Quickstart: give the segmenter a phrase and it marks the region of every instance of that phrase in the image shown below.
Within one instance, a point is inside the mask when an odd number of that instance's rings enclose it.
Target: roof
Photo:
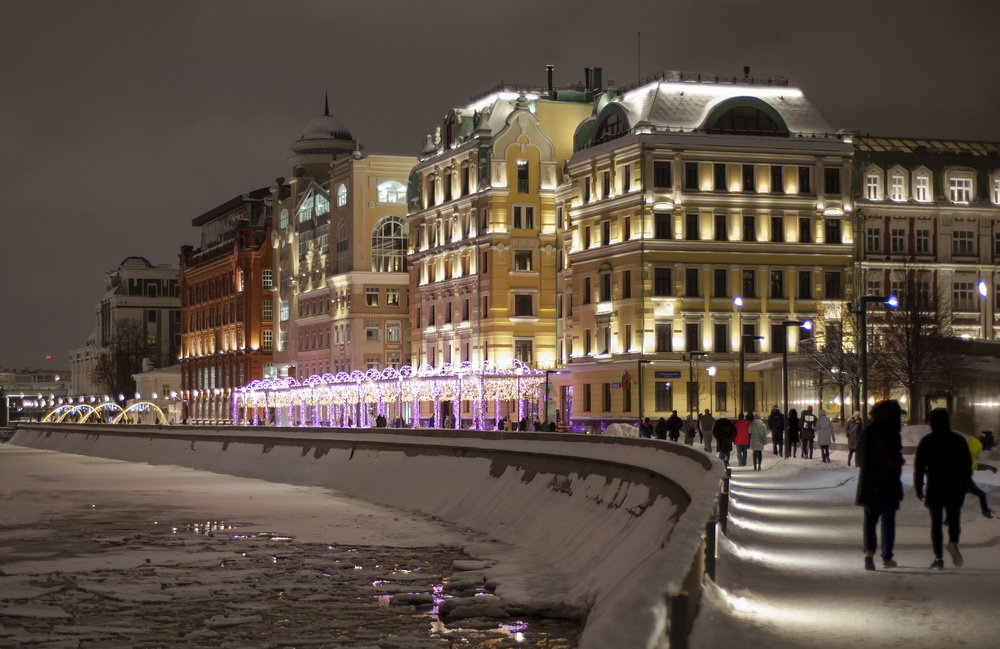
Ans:
[[[966,154],[978,156],[1000,155],[1000,143],[996,142],[974,141],[965,141],[919,138],[908,138],[864,135],[866,136],[854,136],[853,143],[858,151],[873,152],[930,153]]]
[[[217,206],[193,219],[192,226],[199,226],[207,224],[216,218],[229,212],[249,202],[257,202],[269,196],[271,190],[267,187],[263,187],[237,196],[224,203]]]

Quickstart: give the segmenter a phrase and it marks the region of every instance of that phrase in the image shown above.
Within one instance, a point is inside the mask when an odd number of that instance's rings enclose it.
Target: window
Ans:
[[[290,316],[290,306],[288,302],[279,302],[279,316],[281,321],[285,321],[289,320]]]
[[[824,275],[824,288],[825,298],[828,300],[843,298],[842,275],[840,271],[827,271]]]
[[[659,239],[673,239],[673,216],[671,212],[654,212],[654,238]]]
[[[893,254],[901,254],[906,252],[906,230],[902,228],[892,228],[890,232],[890,249]]]
[[[513,208],[513,227],[516,229],[534,229],[534,206],[526,205],[515,205]]]
[[[611,171],[605,171],[601,173],[601,197],[605,199],[609,198],[611,195]]]
[[[880,199],[881,190],[880,183],[880,176],[876,173],[869,172],[866,176],[865,183],[865,195],[868,200],[876,201]]]
[[[631,217],[625,216],[622,221],[622,241],[627,241],[631,239]]]
[[[269,351],[272,349],[273,341],[273,331],[270,329],[263,329],[262,332],[262,351]]]
[[[366,304],[367,307],[379,307],[379,288],[365,288]]]
[[[811,167],[803,166],[798,167],[799,193],[802,194],[807,194],[811,193],[811,184],[810,180],[811,176]]]
[[[949,180],[949,193],[951,201],[957,203],[970,203],[972,196],[972,178],[968,177],[951,177]]]
[[[157,310],[146,310],[146,323],[157,323]]]
[[[699,296],[699,270],[696,268],[687,268],[685,271],[685,295],[689,297],[695,297]]]
[[[834,167],[824,168],[824,192],[827,194],[841,194],[841,172],[840,168]]]
[[[591,226],[584,226],[582,234],[582,248],[585,250],[591,247]]]
[[[389,343],[399,343],[401,340],[401,325],[397,322],[391,322],[386,324],[386,329],[385,340]]]
[[[785,242],[784,218],[781,216],[771,216],[770,221],[770,226],[771,242]]]
[[[468,298],[464,298],[462,304],[461,317],[461,321],[465,322],[469,320],[470,308],[470,301]]]
[[[269,322],[273,320],[273,302],[270,300],[263,300],[262,305],[262,318],[265,322]]]
[[[653,292],[654,296],[668,296],[672,295],[671,268],[663,267],[656,267],[654,270],[654,281]]]
[[[813,243],[812,221],[811,217],[805,216],[800,216],[798,220],[798,227],[799,243]]]
[[[953,282],[953,311],[976,311],[974,292],[974,282]]]
[[[753,165],[742,165],[742,188],[744,192],[756,192],[756,184],[755,169]]]
[[[533,255],[531,250],[515,250],[513,259],[514,263],[514,270],[519,271],[533,271]]]
[[[770,271],[769,277],[770,297],[781,299],[785,298],[784,275],[784,271]]]
[[[713,297],[728,297],[728,273],[727,269],[713,269]]]
[[[824,242],[830,244],[828,243],[838,244],[843,243],[842,238],[842,223],[841,219],[831,219],[824,219]]]
[[[524,160],[517,160],[517,191],[520,193],[529,193],[529,171],[528,162]]]
[[[729,349],[729,340],[728,323],[713,323],[713,351],[717,353],[728,353]]]
[[[610,383],[602,383],[602,410],[605,412],[611,412],[611,400],[612,392]]]
[[[974,255],[974,231],[953,231],[952,250],[953,255]]]
[[[632,297],[632,277],[631,270],[626,270],[622,272],[621,279],[621,299],[628,299]]]
[[[377,187],[377,199],[379,203],[402,204],[406,204],[406,185],[397,181],[390,180],[380,183]]]
[[[400,304],[400,289],[395,289],[390,288],[386,290],[386,306],[394,306],[398,307]]]
[[[599,301],[604,302],[610,301],[612,298],[612,284],[610,271],[605,271],[600,274],[599,279]]]
[[[533,354],[533,340],[529,338],[514,338],[514,355],[515,359],[519,360],[526,364],[531,365],[534,363]]]
[[[626,164],[621,167],[621,172],[622,182],[621,189],[622,193],[627,193],[631,191],[631,165]]]
[[[533,296],[530,294],[514,294],[514,315],[520,317],[533,316]]]
[[[436,326],[436,305],[429,305],[428,314],[427,326]]]
[[[685,323],[685,351],[697,351],[701,349],[700,323]]]
[[[673,410],[672,383],[664,381],[656,381],[654,385],[655,407],[657,412],[669,412]]]
[[[264,269],[262,272],[262,288],[265,290],[269,290],[273,288],[273,269]]]
[[[771,166],[771,185],[770,189],[772,193],[784,193],[784,176],[783,167],[779,166]]]
[[[867,229],[866,242],[866,250],[868,253],[881,254],[882,252],[881,235],[881,228],[875,227],[870,227]]]
[[[787,343],[786,336],[787,336],[786,329],[788,329],[781,324],[772,324],[770,326],[770,344],[772,353],[781,353],[785,351]]]
[[[894,174],[891,176],[890,195],[891,200],[896,201],[901,201],[905,200],[905,180],[903,175],[899,174]]]
[[[727,181],[726,164],[717,163],[713,165],[714,185],[714,189],[717,191],[724,191],[728,190]]]
[[[930,179],[926,174],[922,174],[915,177],[914,182],[914,199],[920,202],[930,202]]]
[[[685,240],[700,240],[699,214],[697,213],[689,213],[685,215]]]
[[[590,329],[584,329],[584,355],[590,355],[592,351],[592,338]]]
[[[671,174],[671,161],[666,161],[658,160],[653,162],[653,182],[654,188],[663,189],[672,187]]]
[[[798,299],[812,299],[813,292],[812,287],[812,275],[811,271],[798,271]]]
[[[927,229],[917,229],[915,232],[915,242],[916,254],[930,254],[931,231]]]
[[[995,204],[1000,204],[1000,177],[995,177],[992,181],[992,202]]]
[[[348,190],[345,184],[342,183],[337,186],[336,199],[336,204],[338,207],[342,207],[346,205],[348,201]]]
[[[632,341],[632,326],[633,325],[629,324],[624,325],[624,330],[622,334],[622,351],[627,353],[627,352],[631,351]]]
[[[601,242],[602,246],[610,245],[611,241],[611,224],[609,220],[601,221]]]
[[[286,208],[280,212],[279,219],[279,228],[284,229],[288,227],[289,221],[289,210]]]
[[[583,384],[583,412],[590,412],[592,409],[592,403],[591,384]]]
[[[697,191],[699,188],[699,163],[689,162],[684,165],[685,176],[684,185],[684,189]]]
[[[722,381],[717,381],[715,384],[715,410],[718,412],[725,412],[727,409],[727,384]]]
[[[742,220],[743,225],[742,240],[748,242],[757,241],[756,224],[756,217],[752,214],[744,214]]]
[[[467,165],[461,167],[460,176],[460,183],[461,185],[460,190],[463,196],[471,193],[470,174],[470,167]]]
[[[378,324],[370,323],[366,323],[365,328],[365,336],[366,342],[375,342],[379,341],[380,326]]]
[[[592,292],[591,279],[589,276],[583,278],[583,290],[581,298],[581,304],[590,304],[592,301]]]
[[[398,216],[388,216],[378,221],[373,229],[372,240],[372,272],[407,272],[405,258],[408,241],[408,224]],[[342,240],[338,242],[338,257],[343,257],[344,268],[338,268],[338,273],[346,270],[347,252],[346,229],[341,224],[339,236]],[[338,267],[342,265],[338,258]]]
[[[753,298],[757,297],[756,284],[756,270],[744,269],[741,274],[742,280],[741,284],[742,292],[742,297],[747,298]]]
[[[728,216],[725,214],[714,214],[713,218],[714,222],[714,240],[719,241],[728,241],[729,238],[728,233]]]
[[[669,323],[656,323],[654,327],[655,347],[655,352],[672,352],[672,325]]]
[[[743,326],[741,342],[746,353],[759,353],[758,342],[758,337],[756,325],[752,323],[744,323]]]
[[[583,202],[588,204],[591,200],[591,177],[587,177],[583,179]]]

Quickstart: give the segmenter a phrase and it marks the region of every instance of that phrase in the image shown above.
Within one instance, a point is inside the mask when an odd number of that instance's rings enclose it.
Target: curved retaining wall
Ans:
[[[285,483],[327,487],[368,501],[432,515],[517,547],[530,562],[520,567],[524,573],[500,576],[497,593],[507,601],[550,610],[581,608],[588,610],[581,648],[665,647],[668,622],[667,597],[685,591],[697,597],[705,525],[713,517],[723,471],[719,461],[689,447],[648,440],[559,434],[424,430],[393,430],[169,427],[27,424],[16,429],[11,444],[153,464],[169,464]]]

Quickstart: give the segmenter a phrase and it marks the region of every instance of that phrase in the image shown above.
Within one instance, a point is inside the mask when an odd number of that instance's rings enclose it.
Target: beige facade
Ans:
[[[563,261],[559,287],[559,359],[570,371],[558,377],[561,410],[579,427],[598,429],[607,423],[711,410],[732,415],[744,409],[762,410],[781,400],[754,372],[746,372],[743,405],[739,396],[739,354],[742,342],[745,364],[780,353],[786,337],[793,352],[805,330],[782,325],[788,320],[815,320],[818,326],[838,326],[849,291],[854,233],[851,223],[850,144],[831,131],[797,89],[782,85],[755,84],[752,80],[722,84],[665,75],[655,81],[625,90],[579,130],[580,149],[572,158],[558,198]]]

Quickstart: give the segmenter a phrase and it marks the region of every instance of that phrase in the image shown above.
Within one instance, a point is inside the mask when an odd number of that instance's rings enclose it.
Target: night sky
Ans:
[[[132,254],[175,265],[181,244],[199,244],[191,219],[232,197],[291,174],[285,158],[307,121],[322,113],[324,91],[330,93],[331,111],[370,152],[415,155],[447,110],[502,81],[544,85],[546,64],[554,64],[556,85],[581,82],[585,66],[604,67],[604,78],[621,85],[666,69],[737,75],[748,64],[754,77],[784,76],[801,89],[833,127],[877,134],[1000,141],[1000,76],[997,71],[1000,4],[983,0],[827,2],[796,0],[718,1],[617,0],[605,3],[576,0],[439,0],[130,2],[0,0],[0,363],[0,367],[69,369],[68,350],[82,346],[94,329],[93,306],[102,293],[104,274]],[[637,32],[641,30],[641,56],[637,57]]]

